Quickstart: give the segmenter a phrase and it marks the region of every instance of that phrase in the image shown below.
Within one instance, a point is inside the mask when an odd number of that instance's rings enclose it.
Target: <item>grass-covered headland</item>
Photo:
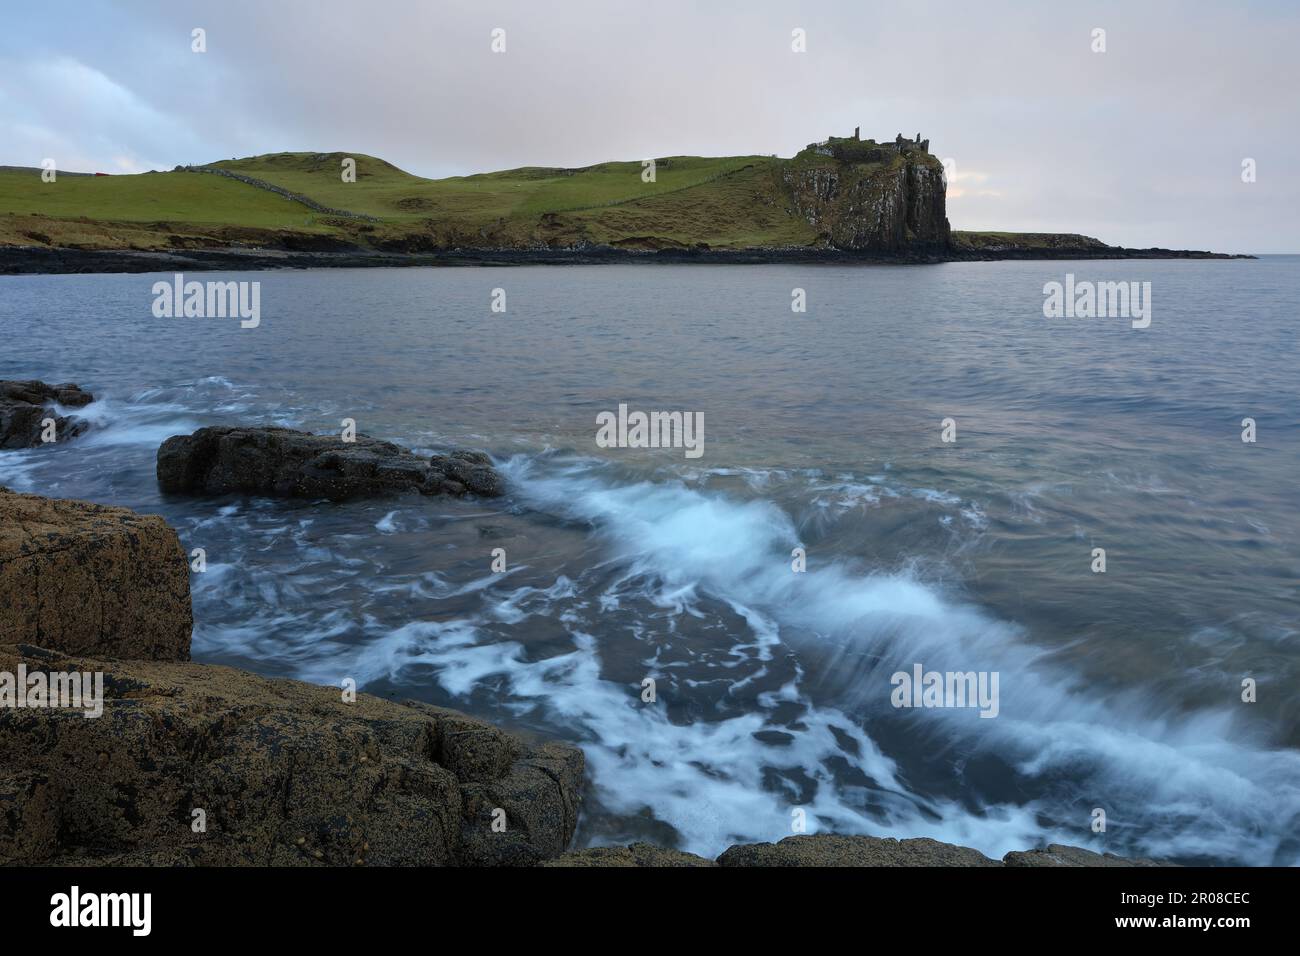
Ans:
[[[388,261],[404,257],[499,255],[518,261],[615,258],[646,253],[754,260],[821,256],[920,259],[1134,255],[1078,235],[952,232],[946,219],[943,168],[920,139],[880,144],[854,137],[812,144],[790,159],[765,156],[656,158],[651,177],[643,161],[611,162],[578,168],[531,167],[437,180],[412,175],[379,158],[358,153],[276,153],[145,174],[104,176],[62,172],[50,183],[38,168],[0,167],[0,271],[66,271],[76,263],[95,269],[93,257],[76,258],[75,253],[231,253],[315,256],[311,265],[334,254]]]

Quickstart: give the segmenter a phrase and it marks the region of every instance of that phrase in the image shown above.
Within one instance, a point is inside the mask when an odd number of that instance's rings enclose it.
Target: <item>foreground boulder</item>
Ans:
[[[1050,844],[1044,848],[1025,851],[1012,851],[1003,858],[1003,863],[1010,867],[1129,867],[1133,866],[1150,867],[1166,866],[1170,864],[1143,858],[1126,858],[1109,853],[1101,854],[1082,848],[1058,844]]]
[[[490,725],[456,712],[422,704],[392,702],[362,694],[349,704],[338,689],[262,677],[221,666],[166,662],[123,662],[71,657],[38,648],[0,645],[0,672],[103,673],[103,715],[87,718],[81,710],[0,707],[0,864],[225,865],[532,865],[563,852],[576,826],[583,762],[581,750],[555,743],[530,746]]]
[[[768,867],[829,866],[833,867],[892,866],[994,867],[1000,864],[974,849],[940,842],[929,838],[904,839],[827,835],[791,836],[779,842],[732,846],[718,858],[718,865],[726,867]]]
[[[42,445],[43,419],[52,418],[55,423],[55,440],[59,441],[76,436],[89,428],[88,423],[75,417],[57,415],[48,406],[55,403],[65,407],[83,407],[93,401],[93,395],[74,384],[49,385],[40,381],[0,380],[0,449],[15,449]]]
[[[187,559],[176,534],[161,517],[136,514],[128,509],[16,493],[0,486],[0,643],[30,643],[72,654],[166,660],[189,660],[192,614]]]
[[[936,867],[1062,866],[1160,866],[1164,864],[1142,859],[1129,859],[1108,854],[1102,855],[1085,849],[1053,844],[1044,849],[1008,853],[1000,863],[976,850],[927,838],[903,839],[818,834],[787,837],[777,843],[740,844],[730,847],[714,861],[681,851],[664,849],[639,842],[626,847],[602,847],[571,851],[543,864],[550,867],[670,867],[695,866],[746,867]]]
[[[157,454],[157,477],[162,491],[187,494],[237,493],[283,497],[305,497],[341,500],[382,495],[400,491],[461,496],[470,493],[488,497],[503,494],[503,482],[486,454],[464,450],[425,459],[395,444],[359,435],[348,443],[338,436],[315,435],[282,427],[205,427],[191,434],[167,438]]]

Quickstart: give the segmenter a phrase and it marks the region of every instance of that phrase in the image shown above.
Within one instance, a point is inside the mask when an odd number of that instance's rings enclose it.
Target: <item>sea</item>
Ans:
[[[188,274],[186,280],[260,283],[256,326],[231,317],[158,317],[154,287],[172,274],[0,276],[0,378],[77,383],[95,394],[86,435],[30,450],[0,452],[0,483],[19,491],[120,505],[165,517],[205,569],[192,571],[194,660],[454,707],[527,735],[564,739],[585,750],[588,778],[576,846],[649,841],[711,856],[734,844],[816,832],[944,839],[998,856],[1051,842],[1191,864],[1300,864],[1300,385],[1297,348],[1300,256],[1251,260],[969,262],[926,265],[616,265],[307,270]],[[351,502],[164,496],[155,482],[155,453],[165,438],[215,424],[272,425],[339,434],[351,419],[358,431],[430,454],[453,447],[486,450],[507,480],[504,498],[397,497]],[[1047,287],[1127,282],[1149,289],[1149,325],[1126,316],[1049,316]],[[677,413],[700,426],[696,448],[600,440],[600,425],[622,412]]]

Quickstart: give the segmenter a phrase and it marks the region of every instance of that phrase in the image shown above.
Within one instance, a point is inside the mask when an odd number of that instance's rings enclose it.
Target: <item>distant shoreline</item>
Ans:
[[[413,253],[358,251],[337,252],[239,249],[235,248],[171,251],[99,250],[12,246],[0,248],[0,275],[138,273],[189,271],[258,271],[288,269],[462,266],[570,265],[630,263],[665,264],[934,264],[950,262],[1023,260],[1256,259],[1253,255],[1160,249],[1132,249],[1119,247],[956,250],[888,255],[805,248],[736,250],[682,250],[635,251],[610,247],[594,247],[574,250],[466,249]]]

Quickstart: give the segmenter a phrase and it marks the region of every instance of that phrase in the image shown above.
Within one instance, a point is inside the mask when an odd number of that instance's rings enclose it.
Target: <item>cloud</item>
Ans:
[[[75,171],[97,171],[107,167],[120,172],[142,172],[151,168],[171,168],[177,145],[189,142],[189,149],[197,149],[199,141],[172,118],[159,111],[106,74],[68,55],[45,59],[0,58],[0,73],[6,77],[5,88],[0,89],[0,140],[6,144],[4,161],[10,164],[37,166],[46,158],[54,158],[59,169]]]
[[[1080,14],[1065,6],[1006,1],[866,5],[858,0],[622,3],[588,0],[543,5],[527,0],[389,0],[379,7],[342,0],[204,3],[187,0],[87,0],[72,18],[64,8],[36,6],[7,22],[0,47],[0,163],[32,164],[54,154],[65,168],[150,168],[286,149],[375,153],[419,175],[442,176],[528,165],[574,166],[654,155],[792,154],[806,144],[861,125],[864,136],[924,133],[937,153],[989,180],[955,178],[951,217],[958,228],[1081,230],[1112,242],[1253,250],[1300,248],[1300,185],[1284,172],[1300,163],[1300,134],[1294,121],[1300,10],[1266,1],[1225,8],[1160,1],[1102,0]],[[1260,180],[1244,189],[1238,175],[1244,155],[1259,160]],[[207,30],[207,53],[192,54],[189,35],[196,25]],[[1107,53],[1091,53],[1091,29],[1107,28]],[[807,53],[790,51],[795,26],[807,30]],[[491,52],[491,30],[507,31],[507,53]]]

